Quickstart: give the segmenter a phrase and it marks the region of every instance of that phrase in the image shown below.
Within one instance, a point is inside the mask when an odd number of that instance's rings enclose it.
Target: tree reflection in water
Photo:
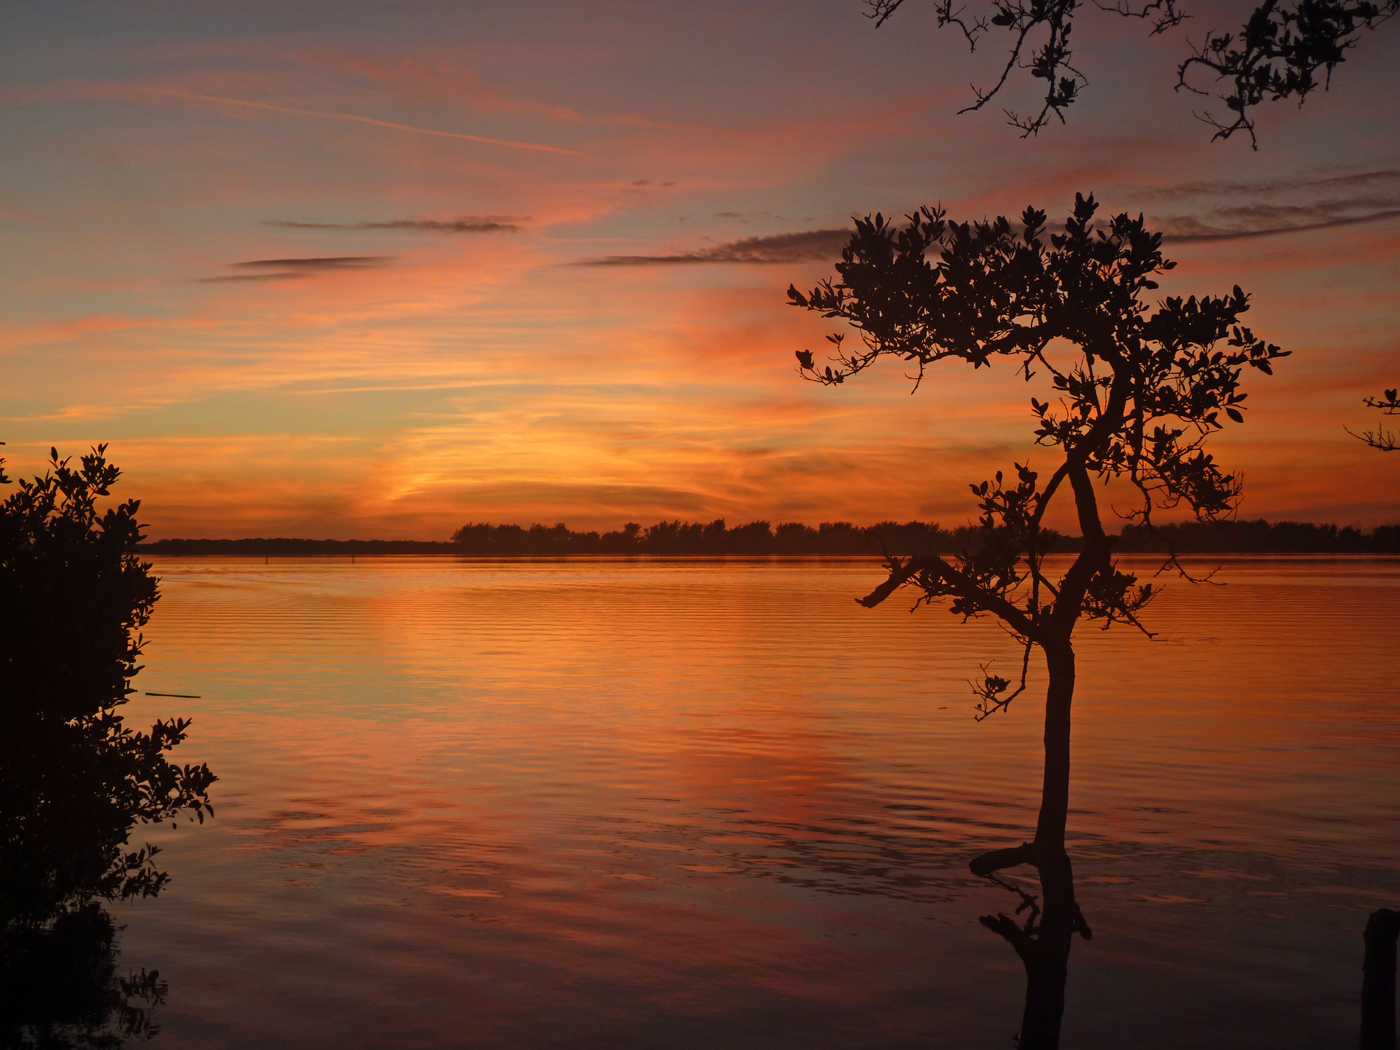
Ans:
[[[0,829],[0,1027],[7,1046],[117,1045],[130,1036],[150,1036],[156,1030],[148,1012],[166,993],[157,973],[117,976],[116,925],[98,902],[156,896],[169,878],[155,866],[156,847],[127,848],[136,825],[213,814],[207,790],[216,779],[206,765],[175,766],[165,755],[186,738],[187,719],[158,720],[147,733],[128,728],[118,710],[132,692],[143,642],[140,634],[159,596],[151,568],[132,553],[141,536],[136,500],[99,512],[97,505],[120,476],[100,445],[75,468],[54,452],[46,475],[25,481],[0,506]]]
[[[6,928],[0,967],[0,1045],[7,1047],[118,1047],[128,1038],[150,1038],[159,1031],[150,1009],[163,1001],[168,987],[157,971],[119,974],[115,924],[106,910],[93,903],[63,911],[44,925]]]

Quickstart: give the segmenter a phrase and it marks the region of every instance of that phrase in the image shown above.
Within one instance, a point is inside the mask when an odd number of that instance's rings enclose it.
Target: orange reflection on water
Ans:
[[[942,1037],[949,1045],[993,1045],[1014,1028],[1021,983],[1015,959],[975,919],[1016,902],[965,871],[977,850],[1022,840],[1032,825],[1039,784],[1039,703],[1027,696],[1006,717],[974,724],[966,679],[981,661],[1014,667],[1017,654],[997,628],[895,603],[865,611],[850,600],[880,574],[873,562],[470,562],[430,559],[260,562],[160,559],[163,590],[142,687],[203,695],[201,701],[141,700],[132,715],[178,711],[197,719],[187,751],[221,774],[213,826],[158,833],[177,881],[165,900],[129,911],[128,954],[172,976],[166,1030],[207,1045],[325,1045],[894,1046]],[[1302,1047],[1352,1032],[1357,915],[1399,899],[1400,731],[1383,624],[1400,612],[1400,566],[1395,561],[1276,559],[1229,563],[1223,588],[1174,584],[1148,618],[1160,640],[1125,632],[1081,635],[1071,845],[1095,940],[1075,949],[1066,1037],[1084,1045],[1171,1046],[1190,1026]],[[1150,1019],[1169,1008],[1186,1019],[1168,1038]],[[1248,963],[1258,977],[1229,982]]]

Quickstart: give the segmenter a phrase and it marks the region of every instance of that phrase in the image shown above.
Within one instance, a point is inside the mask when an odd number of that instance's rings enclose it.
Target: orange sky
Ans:
[[[0,435],[12,473],[38,469],[51,444],[70,454],[107,440],[156,537],[274,535],[443,538],[469,519],[613,528],[630,519],[967,520],[967,484],[1030,455],[1029,391],[1005,368],[975,373],[945,366],[914,396],[895,367],[832,390],[800,381],[792,351],[821,346],[827,326],[786,306],[783,290],[829,273],[834,234],[856,215],[942,201],[955,216],[978,217],[1037,204],[1062,215],[1078,190],[1150,216],[1175,233],[1246,232],[1354,218],[1361,221],[1291,234],[1176,243],[1164,292],[1251,291],[1255,331],[1295,351],[1272,380],[1252,375],[1249,422],[1216,439],[1218,457],[1245,470],[1244,515],[1374,524],[1398,519],[1395,459],[1365,449],[1341,429],[1373,424],[1359,398],[1400,381],[1400,68],[1395,25],[1376,33],[1305,107],[1264,106],[1259,153],[1242,141],[1212,144],[1189,99],[1170,91],[1182,39],[1144,41],[1136,25],[1085,18],[1078,52],[1091,82],[1069,125],[1021,142],[994,112],[956,117],[970,79],[984,80],[997,49],[970,58],[917,4],[877,33],[855,0],[815,4],[135,3],[81,13],[53,5],[7,6],[0,41],[0,298]]]

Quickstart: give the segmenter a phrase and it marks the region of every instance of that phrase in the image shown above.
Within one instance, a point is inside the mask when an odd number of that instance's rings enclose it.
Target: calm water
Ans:
[[[209,762],[220,776],[213,824],[153,832],[175,881],[160,899],[122,908],[124,965],[157,967],[170,983],[158,1047],[1010,1047],[1025,987],[1019,961],[977,916],[1016,905],[1012,893],[966,873],[972,854],[1026,838],[1039,800],[1041,703],[1028,693],[1007,714],[976,725],[967,680],[990,657],[1008,675],[1017,656],[997,627],[894,601],[872,612],[851,602],[881,576],[873,562],[642,562],[492,563],[423,559],[257,561],[158,558],[164,596],[151,625],[142,690],[201,694],[202,700],[137,699],[130,716],[193,715],[196,724],[179,760]],[[1150,613],[1159,641],[1125,631],[1081,633],[1070,847],[1093,940],[1072,949],[1066,1047],[1342,1047],[1356,1042],[1362,929],[1370,909],[1400,905],[1400,692],[1394,633],[1400,618],[1400,560],[1262,559],[1227,562],[1220,587],[1174,584]]]

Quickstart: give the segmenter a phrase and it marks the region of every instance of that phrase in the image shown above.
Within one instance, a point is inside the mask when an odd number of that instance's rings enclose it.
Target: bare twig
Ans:
[[[1381,427],[1358,434],[1345,427],[1349,434],[1373,448],[1382,451],[1400,451],[1400,435]],[[1380,411],[1387,416],[1400,414],[1400,389],[1387,389],[1382,398],[1368,397],[1362,400],[1366,406]]]

